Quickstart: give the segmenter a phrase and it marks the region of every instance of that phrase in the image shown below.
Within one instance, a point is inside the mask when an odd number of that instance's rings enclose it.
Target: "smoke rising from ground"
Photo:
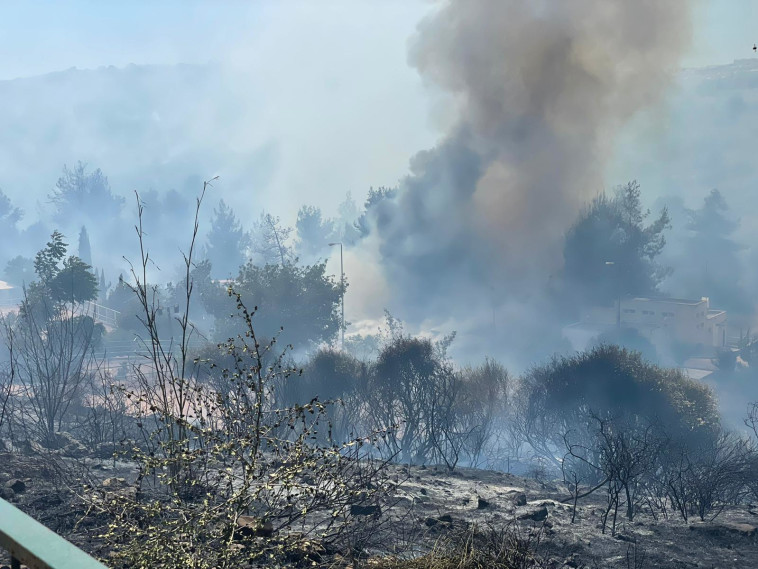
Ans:
[[[452,94],[460,119],[436,148],[417,154],[397,200],[379,207],[375,219],[381,243],[380,249],[394,292],[415,318],[438,309],[451,310],[451,299],[458,297],[468,312],[473,302],[483,308],[504,303],[504,292],[522,293],[561,269],[561,238],[584,202],[603,189],[603,175],[618,130],[638,111],[661,100],[692,33],[689,1],[572,0],[568,2],[508,0],[453,1],[446,4],[421,23],[410,49],[410,61],[429,83]]]

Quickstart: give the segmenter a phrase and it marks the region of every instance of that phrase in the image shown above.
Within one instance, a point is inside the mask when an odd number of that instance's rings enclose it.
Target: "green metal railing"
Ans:
[[[10,553],[12,560],[11,565],[12,569],[19,569],[22,563],[30,569],[107,569],[105,566],[78,548],[4,500],[0,499],[0,546]]]

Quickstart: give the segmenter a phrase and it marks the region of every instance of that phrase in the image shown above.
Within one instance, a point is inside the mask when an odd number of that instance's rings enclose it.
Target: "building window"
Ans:
[[[672,312],[662,312],[662,315],[665,317],[673,317],[675,314]]]
[[[654,311],[644,310],[641,312],[646,315],[654,315],[655,313]]]
[[[631,314],[636,313],[636,310],[634,309],[624,309],[623,312],[627,314]]]

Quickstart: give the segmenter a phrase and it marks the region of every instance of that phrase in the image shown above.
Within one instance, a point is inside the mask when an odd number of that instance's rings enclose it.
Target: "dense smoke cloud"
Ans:
[[[507,301],[503,291],[518,293],[546,284],[550,275],[561,269],[561,239],[583,204],[603,189],[603,175],[617,132],[634,113],[660,100],[691,37],[690,4],[684,0],[585,0],[528,2],[521,0],[452,0],[421,23],[411,47],[410,61],[428,82],[452,94],[460,119],[436,148],[417,154],[397,200],[379,206],[375,217],[383,260],[394,292],[415,319],[449,306],[455,297],[469,314],[473,303],[503,305]]]

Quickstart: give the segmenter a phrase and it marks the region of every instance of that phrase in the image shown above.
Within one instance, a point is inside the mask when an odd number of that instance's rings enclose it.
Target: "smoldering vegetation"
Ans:
[[[380,566],[395,567],[544,567],[537,548],[552,526],[519,528],[522,521],[544,522],[553,513],[515,496],[512,520],[495,528],[461,527],[447,514],[419,520],[403,486],[424,469],[453,477],[465,469],[492,470],[552,485],[550,508],[566,508],[572,526],[586,523],[598,536],[622,537],[640,519],[685,527],[748,510],[758,498],[758,402],[754,296],[744,195],[738,189],[698,191],[696,204],[631,180],[603,189],[615,139],[632,118],[664,101],[691,33],[688,2],[577,1],[566,5],[546,2],[447,2],[421,23],[408,59],[430,85],[445,92],[458,117],[436,146],[414,156],[408,176],[389,186],[371,188],[362,204],[348,194],[341,204],[299,203],[291,224],[257,202],[240,209],[234,189],[250,178],[263,185],[276,153],[265,144],[243,157],[199,150],[198,138],[212,125],[227,133],[236,119],[218,108],[241,104],[234,90],[204,114],[187,141],[153,161],[157,134],[181,129],[183,113],[166,98],[148,122],[137,97],[127,99],[123,115],[95,114],[87,128],[122,119],[124,163],[150,174],[109,177],[104,164],[44,165],[47,204],[33,221],[3,192],[0,207],[1,266],[0,441],[9,464],[34,465],[54,482],[66,509],[60,530],[114,567]],[[709,302],[685,333],[660,336],[624,314],[636,298],[692,305]],[[163,76],[160,68],[101,71],[126,93],[135,73],[146,100],[170,84],[193,85],[198,69],[182,66]],[[227,77],[211,64],[202,67],[199,99],[212,99],[211,84]],[[53,77],[62,94],[77,90],[77,72]],[[584,327],[580,347],[567,330],[600,314],[608,320]],[[27,483],[14,473],[2,495],[16,500]],[[384,317],[350,323],[351,313],[369,313],[384,301]],[[704,330],[726,309],[730,334]],[[431,541],[419,526],[451,530]],[[233,171],[203,183],[205,171]],[[79,124],[79,107],[60,130]],[[102,87],[96,75],[84,73],[86,85]],[[124,180],[144,189],[127,195]],[[476,509],[488,509],[487,500],[477,494]],[[708,380],[693,379],[693,371],[708,371]],[[29,85],[2,85],[10,94]],[[31,155],[20,145],[15,160]],[[735,99],[733,113],[747,112]]]
[[[408,312],[456,314],[456,297],[461,294],[477,299],[462,311],[461,320],[474,311],[481,316],[493,310],[506,318],[518,318],[525,328],[522,339],[529,343],[539,332],[527,329],[530,320],[538,320],[546,277],[560,269],[562,236],[584,203],[600,191],[611,140],[630,116],[659,99],[668,84],[671,72],[689,39],[689,18],[685,3],[605,3],[600,10],[594,1],[561,6],[515,2],[450,3],[421,24],[409,58],[426,80],[448,92],[460,108],[458,121],[437,147],[416,156],[398,201],[385,203],[376,213],[382,261],[387,265],[394,295],[407,301],[402,304]],[[538,307],[533,314],[508,314],[514,303]],[[455,267],[441,279],[439,267]],[[618,37],[607,36],[606,29],[619,29]]]
[[[323,264],[303,265],[288,257],[285,233],[274,219],[261,218],[271,261],[260,266],[248,261],[234,279],[212,280],[212,260],[204,258],[198,237],[200,216],[209,185],[198,198],[183,257],[184,277],[177,284],[161,285],[150,282],[150,242],[143,225],[146,210],[139,200],[136,224],[140,255],[112,293],[124,303],[112,322],[107,306],[96,304],[98,279],[89,265],[70,252],[64,237],[55,231],[33,260],[34,275],[19,306],[2,317],[5,352],[0,422],[5,453],[10,460],[39,459],[78,512],[71,536],[79,540],[82,526],[99,537],[85,547],[117,567],[231,567],[246,564],[359,563],[377,553],[395,553],[384,564],[453,563],[462,557],[500,566],[539,566],[538,535],[517,529],[453,531],[433,548],[421,535],[401,492],[412,467],[439,467],[451,474],[464,467],[512,472],[541,481],[557,480],[556,493],[571,511],[571,523],[583,523],[583,502],[601,503],[597,532],[613,536],[638,519],[711,522],[725,512],[742,509],[757,498],[758,446],[756,403],[747,408],[741,430],[730,430],[721,419],[713,390],[680,371],[647,362],[641,353],[605,341],[579,354],[557,356],[516,375],[491,358],[463,367],[448,356],[456,334],[436,339],[411,333],[389,312],[377,334],[340,341],[342,284],[324,273]],[[608,220],[636,229],[643,244],[624,251],[649,275],[642,283],[654,288],[665,212],[648,227],[639,208],[639,186],[629,183],[613,197],[596,198],[581,215],[567,238],[567,248],[586,231],[609,230]],[[109,352],[108,337],[132,338],[129,350]],[[724,378],[738,373],[732,360],[724,356]],[[540,509],[519,514],[522,519],[545,519]],[[222,227],[239,238],[241,229],[227,219]],[[126,474],[102,480],[103,466]],[[203,317],[214,321],[209,333],[202,330]],[[218,207],[215,217],[234,214]],[[752,343],[740,352],[749,360]]]

